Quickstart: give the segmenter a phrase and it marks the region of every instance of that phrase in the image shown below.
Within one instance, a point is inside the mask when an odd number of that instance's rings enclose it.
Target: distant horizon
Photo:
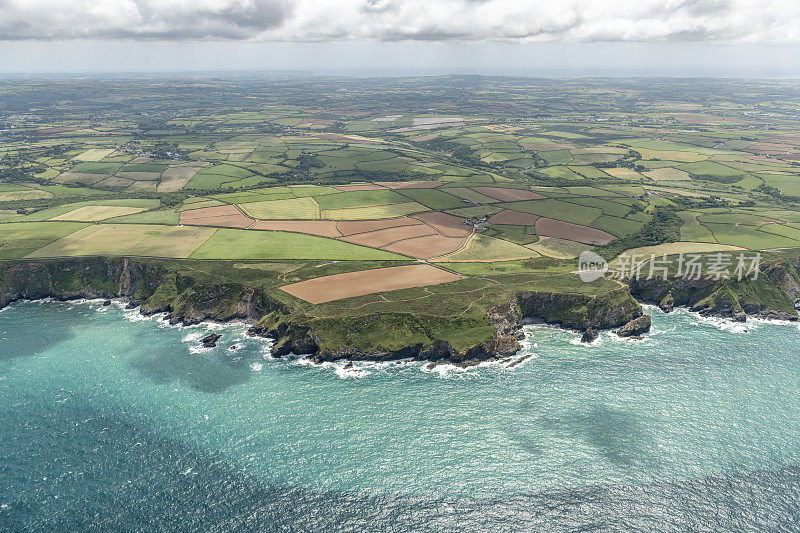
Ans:
[[[344,42],[316,43],[205,42],[113,41],[0,41],[0,74],[89,74],[298,73],[322,76],[377,76],[381,77],[459,75],[565,78],[603,77],[615,78],[636,77],[791,79],[800,78],[800,46],[701,42],[496,43]]]

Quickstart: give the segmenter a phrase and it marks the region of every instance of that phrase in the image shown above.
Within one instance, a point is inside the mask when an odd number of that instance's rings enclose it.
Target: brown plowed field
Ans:
[[[487,221],[492,224],[517,225],[534,225],[540,216],[511,210],[505,210],[494,215]]]
[[[347,298],[388,291],[439,284],[459,280],[460,276],[429,265],[420,264],[403,266],[383,268],[326,276],[284,286],[280,288],[290,294],[311,303],[317,304]]]
[[[383,249],[394,252],[422,259],[426,259],[451,253],[459,249],[464,243],[467,238],[458,238],[446,237],[439,235],[431,235],[404,240],[395,242],[384,247]]]
[[[376,184],[357,184],[355,185],[339,185],[334,187],[338,189],[346,192],[353,191],[378,190],[383,190],[387,188]]]
[[[463,218],[441,212],[428,212],[413,216],[417,219],[427,224],[442,234],[448,237],[465,237],[471,233],[471,227],[466,225]]]
[[[424,188],[436,188],[442,184],[439,182],[415,181],[410,181],[406,182],[375,182],[379,185],[392,189],[401,189]]]
[[[432,235],[436,234],[434,229],[424,224],[417,224],[384,229],[365,233],[360,233],[341,238],[341,240],[376,248],[382,247],[397,241],[428,235]]]
[[[754,143],[746,147],[745,150],[751,152],[764,155],[773,155],[784,154],[793,149],[793,146],[786,144],[782,144],[762,142],[760,143]]]
[[[204,226],[211,226],[241,228],[246,228],[255,222],[255,220],[245,216],[233,205],[218,206],[182,211],[180,219],[181,224]]]
[[[511,202],[516,201],[530,200],[545,199],[546,197],[540,194],[528,190],[491,187],[478,186],[471,188],[475,191],[490,197],[503,201]]]
[[[537,234],[580,242],[593,245],[604,244],[616,239],[616,237],[604,231],[597,229],[543,217],[537,220],[535,226]]]
[[[261,230],[269,230],[295,232],[334,238],[342,236],[336,228],[336,223],[332,221],[276,221],[270,220],[268,221],[260,220],[253,225],[250,229]]]
[[[339,231],[343,235],[352,235],[352,234],[368,232],[399,226],[412,225],[418,224],[420,222],[414,218],[400,217],[402,218],[379,220],[347,221],[342,221],[338,222],[337,227]]]

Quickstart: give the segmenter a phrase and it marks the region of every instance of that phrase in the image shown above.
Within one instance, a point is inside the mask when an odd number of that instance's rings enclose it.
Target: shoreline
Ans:
[[[95,305],[99,303],[101,308],[113,306],[122,311],[131,311],[143,321],[151,319],[162,324],[157,327],[172,327],[182,329],[191,329],[201,327],[214,331],[229,327],[241,327],[246,336],[268,343],[269,358],[280,361],[291,361],[301,365],[319,368],[331,368],[340,377],[361,377],[374,367],[420,363],[420,371],[444,375],[450,372],[459,372],[481,367],[497,366],[510,370],[538,357],[535,353],[519,353],[538,347],[525,329],[551,328],[572,333],[577,336],[569,343],[588,348],[599,347],[602,343],[601,339],[606,336],[616,342],[645,342],[649,337],[649,332],[644,336],[624,337],[616,335],[612,328],[601,330],[596,338],[589,342],[579,340],[580,330],[542,321],[522,321],[520,328],[523,333],[519,348],[516,352],[504,356],[460,362],[412,357],[397,359],[352,359],[345,357],[334,359],[320,359],[312,353],[292,353],[276,356],[273,351],[275,339],[258,331],[253,327],[258,321],[251,319],[234,319],[223,321],[209,318],[198,322],[187,322],[183,320],[173,320],[170,312],[166,311],[148,313],[143,311],[141,305],[132,306],[131,299],[123,297],[86,297],[80,296],[65,298],[53,296],[32,299],[21,298],[7,303],[0,310],[0,314],[17,304],[52,303],[71,303],[77,305]],[[666,311],[653,303],[640,302],[645,312],[656,309],[665,314],[683,312],[720,330],[735,333],[748,333],[748,329],[741,329],[747,322],[784,326],[798,326],[798,321],[750,316],[744,322],[731,317],[708,314],[693,310],[687,306],[679,306]],[[197,346],[202,346],[198,337]],[[211,351],[214,347],[201,350]],[[357,367],[353,364],[366,365]]]
[[[205,322],[220,324],[242,323],[250,335],[272,340],[273,357],[279,358],[294,354],[308,354],[312,362],[417,360],[468,367],[485,362],[507,363],[520,351],[524,325],[540,322],[583,334],[582,342],[593,342],[601,332],[612,331],[621,337],[636,338],[650,330],[650,319],[641,306],[653,303],[666,312],[683,306],[702,315],[743,322],[749,318],[762,319],[797,320],[797,313],[789,291],[760,276],[758,283],[743,286],[707,281],[689,286],[675,279],[649,281],[645,283],[553,286],[539,289],[535,271],[514,286],[515,280],[498,280],[512,285],[484,294],[479,310],[467,322],[458,313],[457,301],[444,298],[432,301],[426,311],[403,308],[364,314],[351,311],[347,300],[320,308],[296,304],[291,297],[243,278],[233,278],[229,270],[220,271],[225,278],[204,277],[205,263],[197,263],[194,270],[183,270],[168,262],[126,258],[20,261],[0,272],[0,308],[19,300],[40,300],[48,297],[59,301],[87,299],[119,300],[145,317],[162,312],[168,324],[190,326]],[[750,299],[736,298],[736,289]]]

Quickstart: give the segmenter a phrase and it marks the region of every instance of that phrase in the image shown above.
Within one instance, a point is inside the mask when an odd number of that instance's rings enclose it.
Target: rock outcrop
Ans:
[[[205,347],[210,348],[216,347],[217,341],[221,338],[221,334],[211,333],[200,339],[200,343]]]
[[[628,322],[616,331],[614,332],[620,337],[638,337],[650,331],[651,327],[651,317],[648,315],[643,315]]]
[[[589,326],[583,333],[581,339],[581,343],[589,344],[595,341],[599,336],[599,332],[593,328]]]

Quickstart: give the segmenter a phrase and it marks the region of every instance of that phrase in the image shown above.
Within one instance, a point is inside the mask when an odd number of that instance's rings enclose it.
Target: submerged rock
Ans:
[[[211,333],[200,340],[204,347],[212,348],[216,346],[217,341],[221,338],[221,334]]]
[[[107,299],[102,302],[102,306],[107,306],[111,305],[112,301],[109,299]]]
[[[615,332],[619,337],[639,337],[644,333],[649,332],[651,327],[651,317],[648,315],[642,315],[642,316],[628,322]]]

